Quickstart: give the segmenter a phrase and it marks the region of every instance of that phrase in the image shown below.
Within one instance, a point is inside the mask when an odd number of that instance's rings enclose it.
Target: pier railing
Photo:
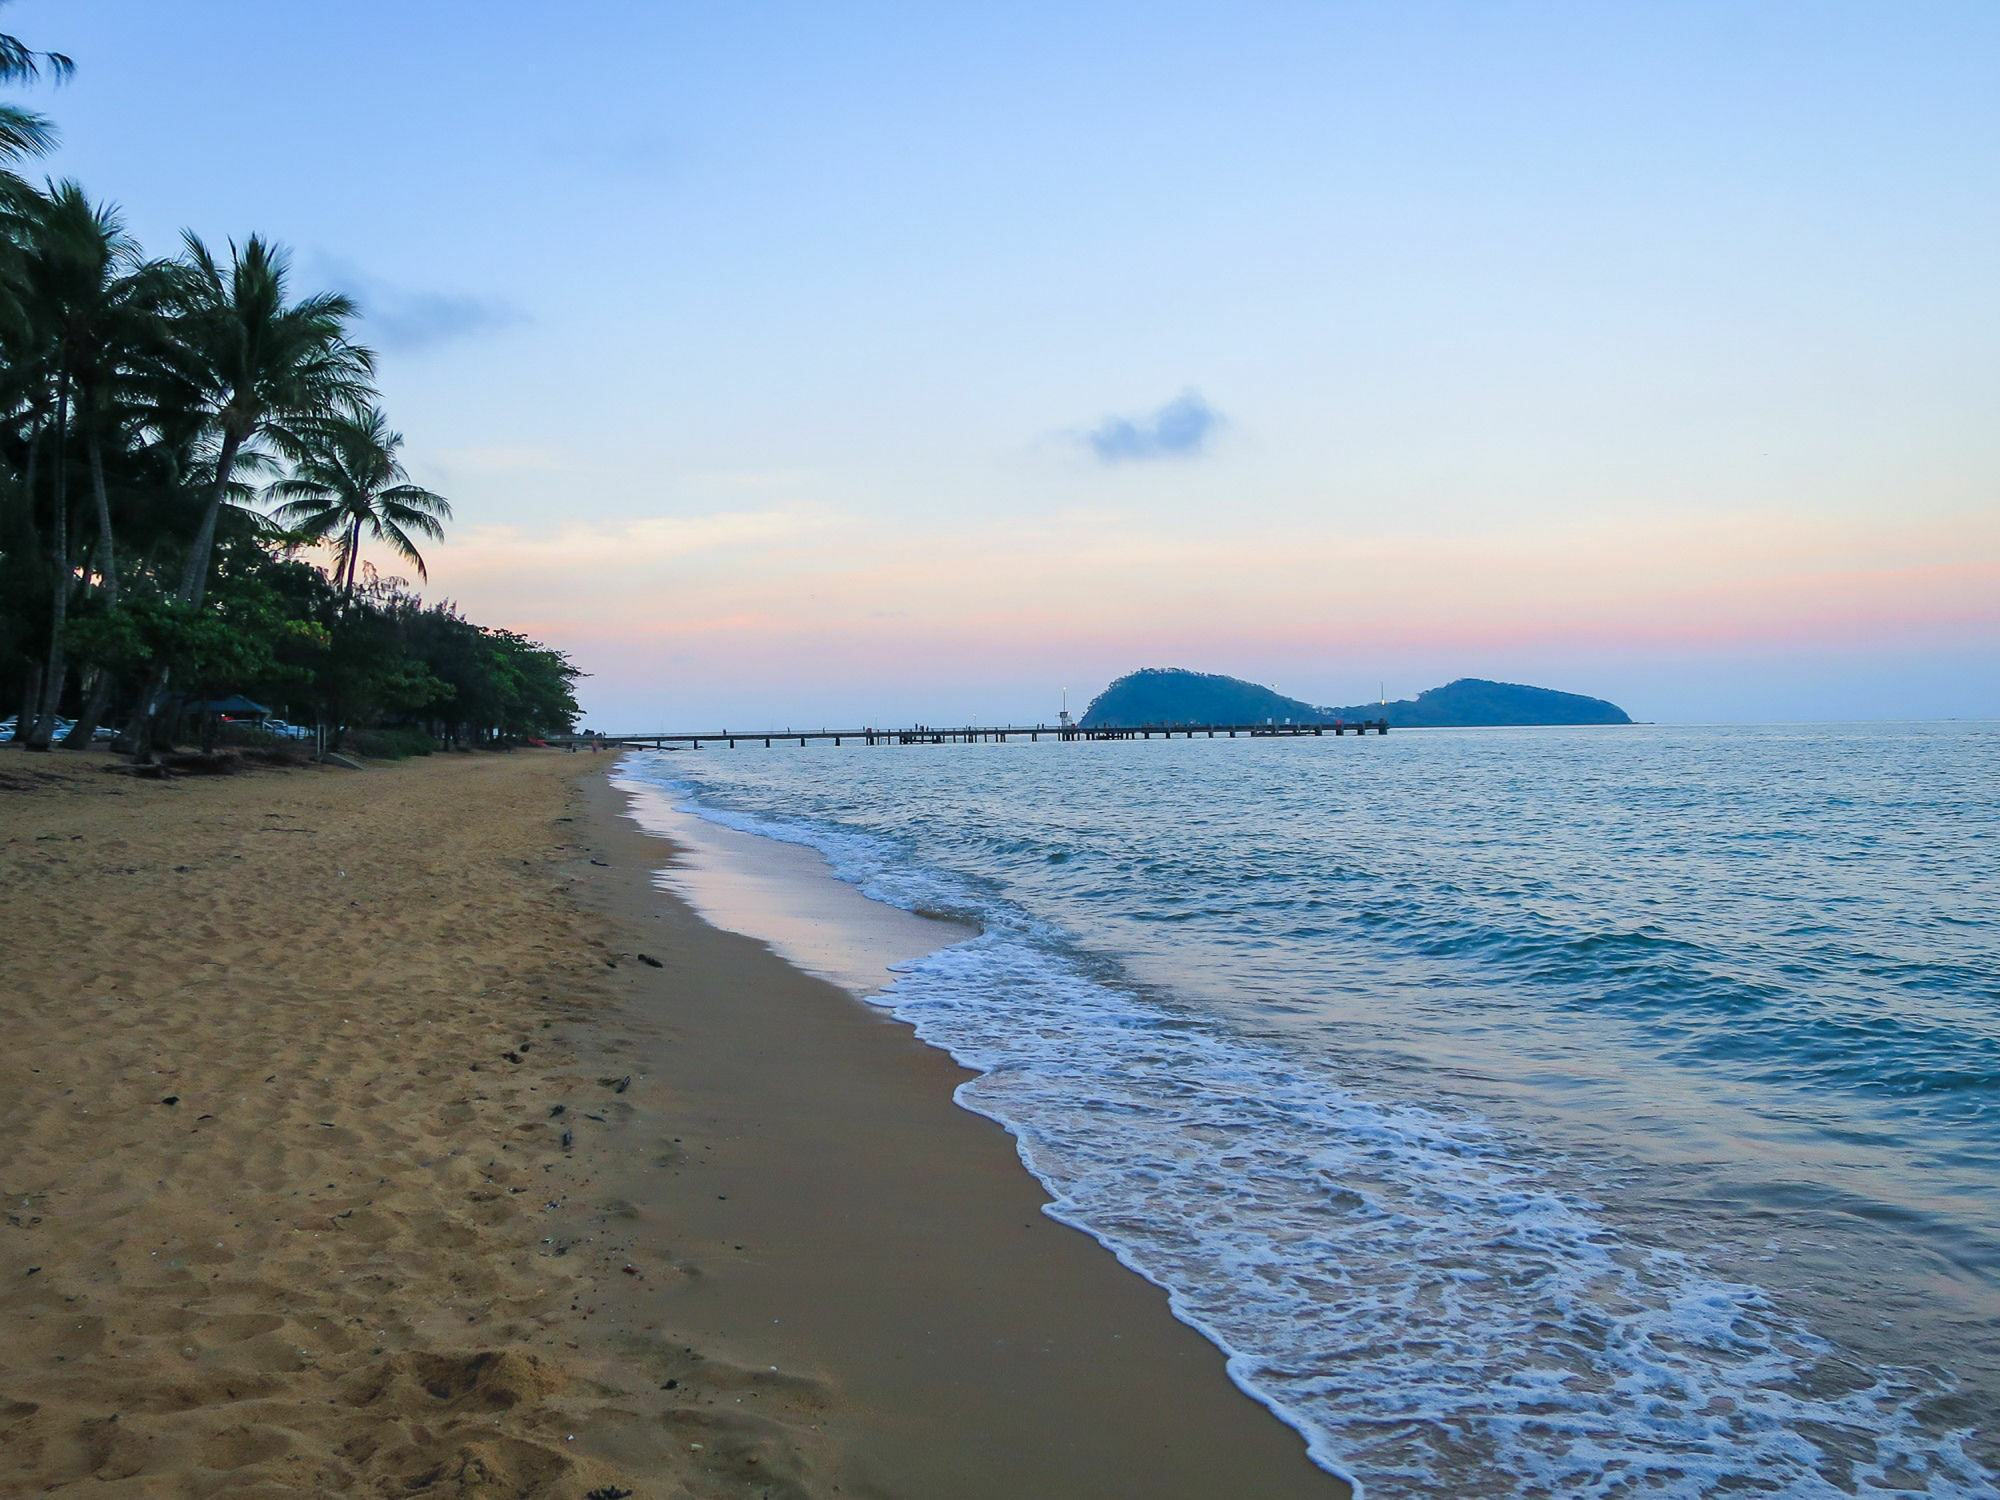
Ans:
[[[1088,727],[1076,724],[937,727],[922,725],[894,728],[720,730],[572,736],[572,743],[617,746],[685,747],[759,745],[768,748],[795,742],[800,748],[811,742],[854,743],[868,746],[933,744],[1037,742],[1044,738],[1066,742],[1155,739],[1306,737],[1387,734],[1389,726],[1386,718],[1367,721],[1336,721],[1320,723],[1183,724],[1124,727]]]

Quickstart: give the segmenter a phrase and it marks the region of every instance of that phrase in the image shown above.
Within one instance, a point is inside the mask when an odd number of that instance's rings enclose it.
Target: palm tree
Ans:
[[[178,595],[184,604],[198,607],[204,594],[217,523],[234,476],[239,455],[267,438],[294,452],[306,448],[315,428],[344,412],[364,409],[372,396],[373,352],[349,340],[346,327],[357,311],[346,295],[325,292],[287,303],[288,254],[253,234],[225,269],[196,235],[187,233],[179,279],[176,342],[184,353],[183,374],[190,396],[209,411],[219,444],[208,507],[185,557]]]
[[[103,279],[77,322],[78,342],[72,361],[77,425],[82,434],[97,530],[86,578],[94,578],[105,613],[116,613],[120,599],[120,563],[106,472],[106,451],[121,457],[133,448],[144,429],[160,430],[167,414],[161,405],[162,375],[169,357],[168,328],[160,312],[172,281],[169,268],[158,262],[142,262],[124,274]],[[100,669],[73,727],[62,741],[66,747],[88,748],[110,702],[115,674]],[[138,245],[128,240],[117,247],[119,260],[136,260]]]
[[[78,184],[66,181],[31,199],[22,213],[17,277],[29,315],[19,326],[23,350],[37,387],[36,407],[52,416],[52,523],[48,533],[51,597],[51,634],[39,709],[21,737],[32,748],[47,747],[66,676],[63,630],[75,582],[68,476],[75,432],[80,431],[92,479],[95,510],[94,572],[115,600],[116,563],[110,511],[103,476],[103,421],[120,377],[132,373],[159,326],[157,315],[164,283],[160,268],[143,266],[139,249],[111,205],[94,205]]]
[[[363,530],[411,562],[421,578],[427,579],[426,565],[410,534],[414,532],[435,541],[444,535],[440,521],[451,518],[451,506],[443,497],[412,483],[397,456],[403,435],[390,431],[380,409],[370,408],[353,415],[343,415],[316,425],[296,454],[293,475],[268,488],[266,498],[279,502],[273,516],[292,532],[315,541],[333,540],[336,552],[335,580],[349,596],[354,590]]]
[[[41,154],[54,145],[55,129],[46,118],[12,105],[0,104],[0,161]],[[66,55],[50,52],[35,52],[11,35],[0,34],[0,83],[31,82],[39,78],[45,66],[56,81],[64,81],[73,74],[74,64]]]
[[[348,323],[357,313],[351,298],[327,292],[288,302],[289,255],[253,234],[239,250],[233,243],[226,268],[194,233],[186,232],[182,259],[175,265],[172,330],[176,369],[166,395],[170,403],[202,412],[217,444],[206,504],[184,556],[176,597],[188,610],[199,609],[205,593],[219,518],[235,492],[239,461],[267,441],[293,452],[304,447],[312,429],[342,412],[361,409],[372,399],[373,352],[348,339]],[[153,668],[128,734],[142,755],[148,753],[151,721],[169,674],[164,661]]]

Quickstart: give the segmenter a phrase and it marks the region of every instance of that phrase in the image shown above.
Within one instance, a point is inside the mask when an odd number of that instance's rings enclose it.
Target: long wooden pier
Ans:
[[[596,737],[604,745],[699,749],[708,744],[736,748],[740,744],[770,747],[794,743],[801,748],[812,742],[853,743],[867,746],[976,743],[1037,742],[1044,738],[1066,742],[1154,739],[1312,737],[1376,734],[1385,735],[1390,727],[1385,719],[1355,722],[1163,725],[1128,727],[1085,727],[1077,724],[937,727],[922,724],[903,728],[726,730],[601,735]],[[577,743],[588,743],[592,736],[573,736]]]

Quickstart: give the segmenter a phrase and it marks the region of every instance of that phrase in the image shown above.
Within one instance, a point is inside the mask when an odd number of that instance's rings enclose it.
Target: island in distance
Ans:
[[[1423,692],[1413,699],[1339,707],[1316,706],[1242,679],[1173,668],[1148,668],[1118,678],[1090,703],[1079,723],[1086,728],[1135,728],[1183,724],[1348,723],[1386,719],[1390,727],[1449,727],[1631,724],[1630,716],[1614,704],[1597,698],[1538,687],[1466,678]]]

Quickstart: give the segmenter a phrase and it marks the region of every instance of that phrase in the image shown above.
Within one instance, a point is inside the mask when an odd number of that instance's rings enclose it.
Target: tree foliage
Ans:
[[[374,356],[358,336],[359,309],[341,293],[296,289],[286,251],[258,234],[218,252],[190,232],[173,258],[148,257],[115,209],[70,181],[32,188],[6,166],[47,147],[53,129],[38,115],[0,103],[0,712],[17,711],[22,742],[44,749],[65,716],[78,721],[67,743],[87,743],[97,722],[129,723],[128,741],[139,751],[187,726],[186,704],[239,693],[330,731],[389,728],[479,743],[570,729],[577,715],[575,669],[561,653],[511,632],[470,623],[450,604],[426,604],[400,580],[376,576],[360,552],[372,540],[428,577],[418,542],[441,539],[451,504],[411,480],[373,386]],[[70,60],[0,34],[0,85],[68,76]],[[316,547],[331,555],[330,571],[307,559]]]
[[[0,100],[0,163],[44,152],[54,144],[54,126],[42,115]],[[46,73],[59,82],[68,78],[74,70],[73,61],[63,54],[32,49],[10,34],[0,34],[0,83],[33,82]]]
[[[342,414],[318,425],[296,453],[293,475],[271,486],[266,497],[278,502],[274,517],[303,539],[332,542],[336,549],[335,575],[350,594],[354,588],[363,532],[387,545],[416,568],[421,579],[429,575],[411,533],[434,539],[443,537],[442,521],[451,517],[451,506],[444,498],[411,482],[397,455],[403,436],[390,430],[380,409],[370,408],[355,415]]]

